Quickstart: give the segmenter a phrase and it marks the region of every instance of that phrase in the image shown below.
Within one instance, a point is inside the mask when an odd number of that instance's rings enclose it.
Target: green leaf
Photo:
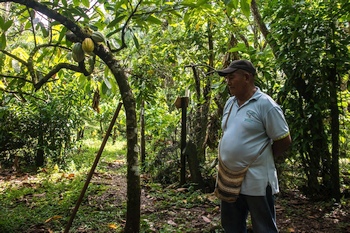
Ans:
[[[104,75],[103,80],[108,89],[111,89],[112,85],[111,87],[111,84],[108,79],[107,79]]]
[[[138,40],[134,33],[132,35],[134,43],[137,49],[139,49],[140,48]]]
[[[62,29],[62,30],[60,34],[59,40],[57,41],[63,41],[61,40],[65,37],[67,30],[67,28],[65,27],[63,28]]]
[[[230,8],[230,10],[232,10],[231,7],[232,8],[237,9],[238,7],[238,0],[225,0],[224,2],[227,8]]]
[[[193,0],[186,0],[181,3],[181,4],[185,6],[192,7],[196,7],[196,3],[193,2]]]
[[[62,0],[62,3],[64,7],[67,7],[67,0]]]
[[[234,8],[237,9],[238,7],[238,2],[239,4],[238,0],[233,0],[232,3]]]
[[[243,13],[246,17],[249,17],[250,15],[250,2],[252,1],[248,0],[240,0],[241,9]]]
[[[109,28],[116,27],[114,26],[125,18],[125,15],[119,15],[121,16],[117,17],[109,23],[107,27]]]
[[[0,15],[0,28],[3,29],[4,27],[4,20]]]
[[[6,37],[4,33],[2,33],[0,39],[0,49],[5,49],[6,45]]]
[[[5,22],[3,26],[3,30],[6,31],[10,28],[13,23],[13,20],[8,20],[10,21]]]
[[[236,52],[240,51],[244,52],[248,50],[247,49],[244,43],[238,43],[237,46],[234,47],[229,50],[229,52]]]
[[[79,6],[80,4],[80,0],[73,0],[74,7],[75,6]]]
[[[90,7],[90,1],[88,0],[83,0],[81,1],[84,6],[88,8]]]
[[[45,26],[42,22],[37,23],[39,24],[44,38],[48,37],[49,36],[49,32]]]
[[[106,95],[106,93],[107,93],[109,89],[104,81],[102,84],[102,94]]]
[[[74,15],[80,16],[86,19],[87,19],[91,18],[84,12],[84,10],[78,7],[77,7],[70,9],[71,12],[69,13],[72,13]]]
[[[146,21],[149,22],[160,25],[163,23],[161,20],[151,15],[148,17],[147,17]]]

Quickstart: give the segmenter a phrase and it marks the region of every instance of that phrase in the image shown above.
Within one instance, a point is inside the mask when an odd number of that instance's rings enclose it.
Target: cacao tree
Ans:
[[[269,18],[270,32],[266,27],[257,7],[256,2],[252,1],[253,12],[260,29],[269,43],[280,66],[286,77],[285,87],[281,90],[279,101],[292,112],[286,115],[290,123],[294,140],[294,148],[300,156],[307,179],[305,191],[308,195],[317,198],[335,198],[338,202],[340,198],[339,173],[339,149],[340,115],[344,115],[344,107],[339,105],[344,88],[342,88],[347,81],[349,53],[348,46],[350,37],[347,31],[347,19],[350,5],[343,1],[308,1],[292,3],[288,1],[268,3],[270,7],[265,9],[265,18]],[[290,14],[297,9],[296,13]]]
[[[126,127],[128,153],[127,154],[128,168],[127,176],[128,180],[128,196],[126,232],[138,232],[140,223],[140,182],[138,166],[137,133],[135,102],[133,94],[124,71],[114,54],[126,46],[125,41],[125,29],[128,23],[137,10],[138,4],[133,8],[121,8],[123,17],[129,17],[122,32],[120,48],[114,48],[94,42],[88,46],[94,47],[92,57],[86,58],[77,63],[73,63],[64,58],[71,47],[73,43],[80,43],[91,36],[91,29],[89,23],[94,22],[96,27],[92,27],[98,30],[98,25],[105,20],[101,5],[97,1],[91,7],[89,1],[78,2],[74,1],[69,3],[65,1],[41,2],[29,0],[31,1],[0,1],[13,3],[8,11],[9,17],[2,17],[2,27],[4,31],[2,35],[1,51],[4,56],[2,70],[3,77],[11,76],[27,85],[31,85],[34,90],[38,90],[56,75],[60,77],[66,75],[62,70],[68,70],[81,73],[87,76],[92,74],[96,56],[103,61],[117,81],[127,118]],[[24,43],[17,43],[18,48],[12,49],[7,46],[8,39],[16,35],[22,29],[30,38],[34,38],[30,44]],[[117,3],[104,4],[104,10],[111,8],[119,10]],[[16,49],[28,50],[27,55],[23,56],[24,51],[16,52]],[[45,25],[37,15],[46,17]],[[8,90],[14,86],[4,84],[4,89]],[[21,93],[22,86],[16,85],[17,92]],[[108,26],[114,27],[118,18]],[[9,29],[14,26],[18,31]],[[19,68],[10,65],[15,63]],[[18,16],[18,21],[13,18]]]

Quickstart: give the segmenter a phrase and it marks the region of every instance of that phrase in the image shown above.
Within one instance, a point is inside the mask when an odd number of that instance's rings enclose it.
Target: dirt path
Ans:
[[[141,176],[142,189],[141,200],[141,213],[143,224],[147,225],[147,232],[190,232],[184,229],[196,229],[191,233],[210,232],[223,232],[220,228],[220,211],[216,197],[212,194],[203,194],[195,193],[185,188],[175,188],[171,187],[163,189],[149,182],[147,177]],[[319,202],[311,202],[297,191],[289,191],[279,196],[276,202],[277,220],[279,228],[281,233],[345,233],[350,232],[350,220],[349,209],[342,205]],[[91,182],[106,185],[107,189],[104,193],[97,195],[91,195],[87,197],[89,203],[97,208],[103,209],[106,203],[120,209],[125,208],[126,194],[126,176],[117,171],[125,164],[119,162],[105,164],[108,168],[109,173],[102,173],[96,172]],[[24,179],[24,176],[20,176],[2,173],[0,181],[5,180],[20,184]],[[41,228],[31,230],[44,230],[31,232],[48,232],[46,226],[40,226]],[[350,206],[350,200],[347,199],[342,202]],[[34,175],[25,174],[25,180]],[[177,229],[177,231],[169,230],[166,228]],[[120,225],[125,224],[122,219]]]
[[[278,226],[281,233],[345,233],[350,232],[350,220],[349,209],[344,206],[320,202],[312,202],[302,195],[297,191],[288,191],[276,199],[276,210]],[[150,223],[152,232],[160,232],[164,226],[169,225],[175,226],[185,218],[189,228],[199,229],[195,232],[222,232],[219,227],[220,223],[220,211],[216,201],[216,197],[212,194],[201,195],[202,203],[188,207],[189,200],[183,200],[183,206],[169,204],[160,205],[161,202],[166,203],[163,195],[158,195],[153,192],[160,192],[147,185],[147,177],[142,177],[141,215],[144,216],[151,214],[158,216],[158,221]],[[119,197],[126,197],[126,178],[119,175],[115,175],[111,177],[111,183],[118,188]],[[181,195],[186,193],[188,189],[173,189],[173,195]],[[107,196],[111,196],[116,192],[112,186],[106,193]],[[116,165],[110,164],[109,166],[113,167]],[[347,200],[349,206],[350,200]],[[122,200],[115,199],[119,202]],[[180,221],[176,220],[183,219]]]

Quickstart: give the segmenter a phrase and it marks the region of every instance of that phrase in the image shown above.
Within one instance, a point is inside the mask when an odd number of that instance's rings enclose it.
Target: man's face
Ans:
[[[248,81],[247,77],[245,73],[238,70],[233,73],[229,74],[226,77],[225,75],[225,80],[229,88],[229,91],[231,95],[238,97],[245,94],[247,89]]]

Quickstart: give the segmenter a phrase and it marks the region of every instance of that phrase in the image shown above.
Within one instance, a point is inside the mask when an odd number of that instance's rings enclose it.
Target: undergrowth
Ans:
[[[78,150],[67,159],[65,168],[49,162],[47,166],[34,173],[6,171],[1,172],[0,187],[0,232],[9,233],[60,232],[64,231],[70,218],[100,146],[101,141],[93,140],[84,140]],[[114,145],[109,141],[104,150],[69,232],[79,233],[84,232],[96,232],[101,233],[122,232],[125,224],[126,214],[126,144],[120,142]],[[207,233],[211,227],[218,224],[218,217],[207,215],[206,210],[211,213],[218,213],[218,201],[213,199],[210,195],[200,193],[190,186],[186,188],[177,188],[173,187],[165,188],[163,184],[153,182],[147,175],[142,175],[142,184],[143,193],[141,211],[141,232],[198,232],[199,227],[201,232],[206,232],[201,226],[190,223],[192,222],[209,225]]]
[[[100,146],[101,140],[85,140],[79,148],[68,159],[63,167],[50,163],[35,173],[6,171],[0,169],[0,233],[32,233],[40,232],[59,233],[63,232],[69,220]],[[210,193],[204,194],[196,190],[190,184],[183,188],[176,185],[166,185],[153,179],[150,174],[144,173],[141,177],[142,194],[141,199],[141,233],[152,232],[161,232],[172,233],[189,232],[193,233],[200,232],[222,232],[220,225],[219,201]],[[69,232],[73,233],[92,232],[105,233],[122,232],[125,224],[126,212],[126,143],[119,142],[114,145],[109,141],[105,148]],[[282,183],[286,192],[277,199],[277,218],[281,232],[326,232],[330,229],[337,229],[337,232],[348,232],[349,227],[348,214],[349,201],[348,197],[343,197],[341,203],[323,202],[312,203],[296,189],[297,184],[295,180],[291,183]],[[284,173],[288,180],[296,177],[291,170],[284,169]],[[348,174],[349,167],[342,164],[343,174]],[[344,189],[348,189],[349,182],[344,182]],[[309,231],[304,231],[310,224],[314,224]],[[252,225],[248,220],[248,226]]]
[[[65,167],[59,167],[55,164],[48,163],[46,167],[42,168],[34,175],[28,173],[8,171],[3,171],[1,176],[5,178],[0,180],[0,232],[8,233],[27,232],[63,232],[80,194],[101,143],[101,141],[85,140],[82,145],[68,160]],[[107,185],[91,182],[90,183],[84,199],[79,209],[70,232],[115,232],[117,228],[116,215],[124,216],[124,209],[109,209],[99,210],[90,199],[91,196],[100,196],[106,191]],[[95,173],[100,174],[111,173],[105,165],[116,160],[125,161],[125,144],[120,142],[115,145],[111,143],[107,143],[100,160]],[[119,172],[126,172],[122,168]]]

